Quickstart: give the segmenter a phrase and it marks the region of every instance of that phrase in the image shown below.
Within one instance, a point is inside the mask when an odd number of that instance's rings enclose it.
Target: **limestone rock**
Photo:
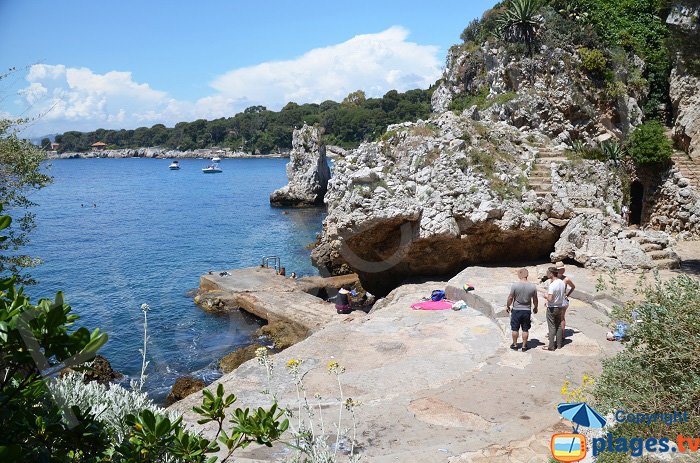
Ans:
[[[572,259],[590,268],[619,269],[629,269],[674,268],[680,266],[680,259],[672,249],[674,242],[666,233],[653,231],[623,230],[624,223],[618,215],[608,216],[600,214],[581,214],[572,219],[562,233],[550,257],[552,262],[568,259]]]
[[[264,347],[259,344],[253,344],[248,346],[238,349],[224,356],[219,362],[219,367],[224,374],[232,371],[245,362],[255,357],[255,352],[257,348]]]
[[[688,71],[688,62],[693,56],[685,56],[681,53],[675,57],[675,64],[670,77],[670,95],[673,108],[674,119],[673,136],[676,145],[692,156],[700,154],[700,78]],[[670,13],[666,21],[674,30],[682,33],[685,41],[689,43],[697,43],[700,38],[700,27],[697,20],[700,15],[700,6],[695,2],[677,0],[672,3]],[[697,46],[694,52],[697,59]]]
[[[206,385],[202,380],[189,376],[183,376],[178,378],[177,378],[170,392],[166,398],[166,405],[170,405],[194,393],[203,389]]]
[[[290,160],[287,166],[288,185],[277,190],[270,195],[270,202],[273,206],[284,207],[301,207],[318,206],[323,204],[323,200],[331,174],[326,155],[326,147],[322,140],[322,132],[319,128],[305,125],[300,129],[294,130]]]
[[[464,96],[488,93],[486,100],[479,111],[469,107],[466,111],[476,120],[505,121],[514,126],[538,131],[560,143],[578,139],[587,140],[599,138],[621,137],[641,122],[643,114],[639,102],[644,100],[646,95],[637,89],[627,88],[625,93],[610,108],[600,97],[596,83],[580,71],[581,57],[574,48],[543,49],[532,57],[521,56],[516,59],[504,48],[494,48],[487,43],[478,48],[458,46],[453,47],[448,54],[446,68],[431,100],[433,111],[440,113],[448,110],[454,100]],[[636,57],[630,56],[625,65],[630,71],[636,68],[641,73],[644,68],[644,62]]]
[[[87,363],[80,368],[80,370],[83,374],[85,384],[94,381],[104,385],[105,385],[124,376],[113,369],[109,361],[104,357],[100,355],[96,355],[93,361]],[[75,370],[71,368],[66,368],[60,372],[63,374]]]
[[[384,141],[364,144],[336,162],[326,201],[329,211],[320,242],[311,255],[315,264],[334,274],[350,269],[358,273],[364,287],[372,293],[381,295],[408,276],[446,274],[460,270],[466,265],[483,262],[500,262],[515,259],[532,259],[548,255],[558,237],[559,229],[546,220],[550,211],[564,220],[571,216],[571,208],[559,200],[521,199],[524,170],[534,163],[535,151],[522,144],[523,133],[505,123],[484,125],[468,117],[446,112],[429,121],[398,124],[387,129],[393,135]],[[485,130],[489,130],[489,139],[481,137]],[[454,143],[467,139],[470,143]]]

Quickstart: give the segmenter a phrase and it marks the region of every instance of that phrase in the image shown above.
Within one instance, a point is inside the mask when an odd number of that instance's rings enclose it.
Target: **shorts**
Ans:
[[[529,310],[514,310],[511,315],[511,330],[515,332],[519,331],[521,328],[523,332],[528,332],[531,326],[531,314]]]

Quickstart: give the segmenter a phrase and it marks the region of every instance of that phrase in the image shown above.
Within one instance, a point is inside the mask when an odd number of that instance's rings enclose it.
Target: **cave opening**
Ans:
[[[630,193],[630,214],[629,225],[641,225],[642,221],[642,215],[644,199],[644,187],[641,182],[636,180],[631,184]]]

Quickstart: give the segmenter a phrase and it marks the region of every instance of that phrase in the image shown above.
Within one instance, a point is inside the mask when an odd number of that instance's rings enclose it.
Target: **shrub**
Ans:
[[[460,36],[463,42],[479,42],[481,39],[481,34],[482,30],[481,25],[481,21],[477,19],[473,19],[463,31]]]
[[[592,25],[607,47],[622,47],[642,58],[646,64],[645,78],[649,81],[649,93],[644,109],[647,117],[660,117],[663,113],[663,108],[669,103],[669,75],[671,67],[671,58],[666,41],[669,36],[669,29],[662,18],[667,17],[658,9],[663,2],[652,0],[623,0],[619,1],[601,0],[577,0],[580,10],[588,15],[586,21]],[[686,37],[683,42],[691,43]]]
[[[617,165],[625,155],[625,150],[623,146],[619,143],[615,142],[604,142],[600,144],[600,149],[605,161],[606,160],[609,160],[613,162]]]
[[[486,99],[489,93],[489,89],[488,86],[482,86],[475,95],[471,94],[461,95],[457,97],[450,103],[449,108],[451,110],[460,112],[471,107],[471,106],[476,105],[480,109],[482,109],[486,103]]]
[[[643,291],[645,301],[628,308],[640,322],[631,324],[628,334],[630,339],[625,350],[611,358],[603,361],[603,369],[594,389],[594,394],[599,411],[606,412],[622,409],[629,413],[667,413],[674,410],[685,412],[691,417],[690,422],[668,426],[660,422],[645,426],[617,425],[613,434],[634,437],[675,437],[680,433],[687,435],[700,435],[700,358],[697,352],[696,340],[700,338],[700,282],[687,276],[680,276],[664,283],[659,282]]]
[[[631,157],[636,163],[641,165],[648,164],[665,163],[671,158],[672,152],[672,146],[671,142],[665,134],[663,126],[657,121],[650,121],[642,124],[633,131],[628,140],[627,146],[627,150]]]
[[[627,88],[624,83],[618,80],[612,80],[607,82],[605,87],[604,94],[605,98],[609,101],[614,101],[627,93]]]
[[[499,94],[495,96],[491,99],[487,101],[485,107],[489,107],[495,104],[504,104],[512,100],[519,95],[515,92],[504,92],[506,93]]]
[[[602,76],[607,68],[607,60],[603,52],[597,49],[591,49],[583,47],[578,50],[582,60],[582,68],[587,72],[597,77]]]
[[[97,421],[103,425],[108,433],[120,441],[128,434],[130,430],[126,421],[127,414],[137,414],[142,410],[148,409],[154,413],[166,416],[173,420],[179,418],[176,414],[165,410],[153,404],[146,393],[127,389],[117,384],[103,385],[96,382],[84,383],[82,373],[70,372],[49,385],[49,389],[55,399],[70,407],[77,406],[83,413],[95,416]]]
[[[543,30],[540,37],[540,42],[551,48],[568,48],[572,46],[595,48],[601,46],[601,41],[595,31],[590,24],[580,22],[563,14],[559,13],[550,6],[544,7],[542,13],[544,20]]]
[[[539,12],[542,6],[538,0],[510,0],[507,4],[506,10],[500,15],[499,21],[501,34],[507,41],[523,43],[526,45],[528,55],[532,54],[534,44],[541,26]]]

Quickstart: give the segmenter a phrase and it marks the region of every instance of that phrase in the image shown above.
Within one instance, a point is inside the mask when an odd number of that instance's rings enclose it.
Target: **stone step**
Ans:
[[[537,189],[551,191],[552,187],[551,183],[538,182],[534,182],[530,181],[529,186],[533,189]]]
[[[635,236],[631,238],[631,239],[638,242],[641,246],[643,246],[647,244],[655,244],[648,240],[648,238],[641,236]]]
[[[578,214],[604,214],[604,211],[601,210],[597,208],[576,208],[572,209]]]
[[[642,245],[641,246],[642,250],[648,253],[654,251],[659,251],[663,249],[664,248],[660,245],[655,243],[646,243]]]
[[[672,269],[679,268],[680,264],[678,260],[674,259],[663,259],[661,260],[655,260],[654,263],[657,269]]]
[[[665,260],[670,258],[674,256],[674,255],[673,251],[665,250],[654,250],[656,251],[651,251],[647,252],[647,256],[648,255],[654,260]]]
[[[543,163],[548,162],[546,163],[557,162],[567,162],[568,158],[564,157],[560,157],[559,156],[555,157],[539,157],[535,160],[539,163]]]

